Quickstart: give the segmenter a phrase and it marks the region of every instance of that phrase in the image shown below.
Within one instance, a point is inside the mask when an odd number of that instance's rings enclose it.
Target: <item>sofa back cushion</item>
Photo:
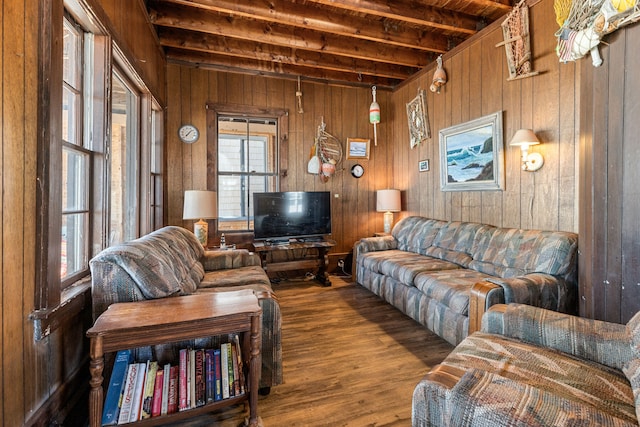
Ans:
[[[442,226],[432,242],[431,246],[425,250],[425,254],[436,258],[446,260],[467,267],[472,260],[472,256],[474,241],[477,234],[493,227],[477,223],[461,222],[449,222]]]
[[[474,247],[473,260],[468,267],[490,275],[503,278],[514,277],[535,272],[547,274],[562,278],[571,282],[575,282],[576,276],[578,239],[576,234],[567,232],[559,232],[505,228],[494,228],[491,233],[478,233]]]
[[[160,298],[176,294],[189,294],[194,292],[204,276],[204,270],[200,260],[204,253],[204,249],[192,233],[182,227],[168,226],[137,239],[110,247],[104,250],[90,261],[94,297],[102,298],[104,293],[119,293],[119,301],[126,295],[141,295],[146,299]],[[115,289],[123,284],[132,285],[138,289]]]
[[[426,254],[426,250],[430,247],[434,239],[441,228],[448,222],[416,216],[411,216],[402,219],[395,225],[392,231],[392,235],[397,241],[397,249],[422,254]]]

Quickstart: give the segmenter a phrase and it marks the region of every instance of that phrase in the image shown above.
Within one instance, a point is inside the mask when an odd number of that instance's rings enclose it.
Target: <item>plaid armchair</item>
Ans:
[[[640,402],[640,312],[625,325],[581,318],[544,309],[520,304],[499,305],[492,307],[483,317],[481,330],[464,339],[443,362],[432,369],[418,384],[413,393],[413,426],[495,427],[501,426],[638,426],[638,409]]]

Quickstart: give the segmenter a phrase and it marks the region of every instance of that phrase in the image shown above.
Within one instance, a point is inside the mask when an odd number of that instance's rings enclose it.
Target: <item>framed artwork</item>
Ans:
[[[504,156],[502,118],[502,110],[495,113],[461,124],[441,130],[439,134],[440,143],[441,179],[441,191],[504,190]]]
[[[406,104],[410,142],[410,147],[413,148],[426,139],[431,137],[430,128],[428,119],[426,99],[426,92],[423,90],[419,90],[417,95],[413,100]]]
[[[352,138],[347,138],[347,159],[369,159],[370,145],[370,139]]]
[[[425,160],[423,160],[419,161],[418,166],[419,164],[419,172],[429,171],[429,160],[427,159]]]

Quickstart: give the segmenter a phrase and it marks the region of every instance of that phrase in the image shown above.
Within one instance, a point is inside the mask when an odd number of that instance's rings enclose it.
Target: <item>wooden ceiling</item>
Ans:
[[[278,76],[284,78],[311,80],[351,85],[393,87],[492,22],[505,16],[511,9],[511,0],[147,0],[148,14],[169,62],[232,72]]]

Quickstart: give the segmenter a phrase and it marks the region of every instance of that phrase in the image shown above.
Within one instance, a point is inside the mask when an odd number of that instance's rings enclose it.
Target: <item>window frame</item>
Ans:
[[[277,178],[280,191],[284,191],[287,187],[288,165],[288,146],[289,114],[288,109],[251,106],[249,105],[206,103],[207,117],[207,190],[212,191],[217,191],[218,185],[218,169],[217,165],[218,149],[218,116],[236,116],[250,118],[276,118],[278,123],[277,135],[278,141],[276,141],[277,148]],[[253,231],[241,231],[225,230],[224,234],[245,235],[253,235]],[[219,234],[217,219],[214,227],[209,227],[209,233]]]
[[[151,150],[150,129],[151,119],[147,120],[144,114],[155,110],[164,112],[147,87],[109,32],[109,28],[102,23],[108,21],[102,10],[96,10],[85,0],[43,0],[39,2],[38,63],[38,103],[37,120],[38,136],[37,140],[36,219],[34,311],[28,317],[33,321],[34,339],[40,340],[68,322],[77,320],[78,313],[91,308],[89,269],[68,287],[63,288],[61,278],[62,186],[62,159],[63,151],[61,110],[63,93],[63,18],[68,14],[82,29],[84,36],[91,39],[91,53],[83,53],[82,60],[90,59],[94,72],[83,76],[83,90],[91,95],[85,96],[84,115],[92,118],[82,122],[83,146],[91,152],[90,201],[90,223],[89,259],[108,246],[108,212],[109,181],[107,141],[110,137],[110,105],[109,92],[111,73],[117,63],[141,96],[137,120],[139,127],[138,135],[139,155],[137,162],[138,185],[136,191],[139,226],[137,235],[151,231],[148,218],[150,210],[147,194],[150,188],[145,167],[150,164],[150,159],[143,159]],[[159,148],[162,152],[162,168],[159,175],[164,201],[166,189],[166,140],[161,140]],[[160,217],[166,218],[166,209],[160,206]],[[164,139],[165,118],[163,114],[162,134]]]

